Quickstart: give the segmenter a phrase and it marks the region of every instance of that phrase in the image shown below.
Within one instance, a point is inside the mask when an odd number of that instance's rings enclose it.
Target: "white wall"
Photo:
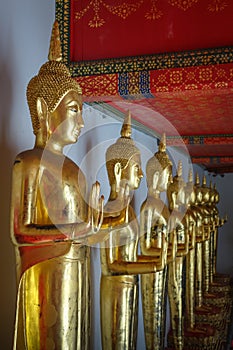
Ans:
[[[0,341],[1,349],[7,350],[12,348],[12,340],[16,292],[15,283],[15,266],[13,246],[10,241],[9,232],[9,214],[11,183],[11,167],[16,154],[33,146],[34,139],[25,94],[27,83],[38,71],[40,67],[47,59],[50,35],[55,15],[55,0],[8,0],[1,3],[0,22],[0,103],[0,113],[1,119],[0,130],[1,170],[0,175],[1,197],[0,206],[1,220],[0,257],[1,275],[0,302]],[[72,158],[79,164],[85,173],[89,183],[95,182],[96,177],[101,183],[103,192],[107,198],[109,189],[104,164],[104,153],[107,146],[119,136],[120,124],[113,119],[86,108],[84,115],[86,125],[77,145],[67,151]],[[221,231],[220,237],[218,267],[225,272],[231,272],[233,265],[231,252],[233,244],[233,240],[231,232],[232,224],[232,210],[233,204],[232,187],[233,175],[228,175],[223,178],[216,177],[217,187],[221,193],[220,211],[225,213],[224,204],[226,202],[229,221]],[[93,339],[94,349],[100,350],[99,308],[98,284],[100,273],[98,263],[94,267],[95,276],[93,294]],[[157,150],[155,139],[134,129],[133,137],[142,151],[143,170],[145,170],[145,163],[149,156]],[[139,190],[135,194],[134,202],[137,213],[143,200],[146,196],[146,185],[144,177]],[[188,160],[183,155],[171,150],[175,165],[181,158],[184,165],[184,177],[186,180],[189,167]],[[142,320],[140,315],[138,342],[138,349],[143,350],[144,346]],[[93,251],[93,259],[98,262],[98,249]],[[202,170],[198,167],[193,168],[202,174]]]
[[[218,207],[220,215],[223,218],[227,214],[228,219],[224,226],[219,229],[218,249],[217,262],[217,268],[220,272],[227,273],[233,276],[233,174],[226,174],[223,178],[219,176],[212,178],[213,183],[216,183],[216,187],[220,194],[220,201]]]

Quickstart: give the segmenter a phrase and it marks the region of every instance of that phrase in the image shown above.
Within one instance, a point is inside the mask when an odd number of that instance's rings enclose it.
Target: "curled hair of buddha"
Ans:
[[[32,121],[34,134],[37,134],[40,127],[37,111],[37,98],[43,98],[47,105],[49,112],[53,112],[67,93],[73,90],[81,95],[82,91],[80,85],[72,78],[68,69],[61,61],[62,57],[61,52],[61,47],[58,22],[55,21],[52,32],[50,44],[50,48],[48,57],[49,61],[42,65],[37,75],[31,79],[27,87],[27,99]]]
[[[148,161],[146,166],[147,184],[151,184],[153,180],[153,176],[156,171],[160,173],[166,168],[168,167],[171,172],[172,167],[172,163],[167,153],[166,152],[166,136],[167,135],[163,134],[160,140],[158,152],[155,153]]]
[[[131,158],[136,155],[140,155],[140,150],[136,147],[134,142],[131,136],[131,115],[129,110],[125,116],[123,124],[121,130],[121,137],[117,139],[117,141],[108,148],[105,155],[106,159],[106,166],[110,183],[114,180],[114,166],[118,161],[121,165],[121,169],[124,170],[127,166]]]

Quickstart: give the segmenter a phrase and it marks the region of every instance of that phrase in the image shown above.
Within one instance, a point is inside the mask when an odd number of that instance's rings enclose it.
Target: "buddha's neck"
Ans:
[[[116,200],[120,200],[123,199],[123,191],[119,191],[117,190],[115,185],[112,185],[111,188],[109,198],[110,201]]]
[[[160,198],[161,192],[157,189],[152,188],[154,187],[149,187],[148,192],[149,196],[156,198]]]
[[[49,141],[45,140],[45,139],[41,133],[39,131],[37,135],[36,134],[35,144],[35,148],[45,148],[50,151],[57,154],[63,154],[63,146],[58,143],[51,142],[49,139]]]

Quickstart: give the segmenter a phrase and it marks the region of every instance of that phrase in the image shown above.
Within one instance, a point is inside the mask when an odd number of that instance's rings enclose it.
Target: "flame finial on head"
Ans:
[[[167,134],[163,133],[160,140],[159,147],[159,151],[161,152],[165,152],[166,150],[166,135]]]
[[[182,162],[183,161],[179,160],[177,170],[177,176],[180,177],[182,176]]]
[[[127,138],[131,138],[131,132],[132,134],[131,127],[131,112],[129,111],[128,110],[125,116],[123,124],[121,130],[121,137]]]
[[[188,182],[191,183],[193,182],[193,172],[191,168],[189,171],[188,180]]]
[[[207,184],[206,178],[205,174],[204,176],[203,174],[202,185],[204,187],[206,187],[206,182]]]
[[[61,43],[60,38],[59,25],[57,21],[55,21],[53,25],[50,43],[48,58],[49,61],[55,61],[59,62],[62,60],[62,56]]]
[[[199,174],[197,173],[196,172],[195,184],[198,185],[200,184]]]

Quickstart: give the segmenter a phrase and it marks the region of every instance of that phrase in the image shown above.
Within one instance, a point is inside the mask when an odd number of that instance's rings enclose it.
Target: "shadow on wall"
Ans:
[[[0,204],[1,222],[0,255],[1,277],[0,300],[0,317],[1,321],[0,332],[0,339],[1,349],[12,349],[14,322],[16,292],[15,269],[14,249],[10,239],[9,221],[10,211],[11,183],[11,175],[12,163],[15,156],[15,152],[9,144],[9,132],[10,126],[11,108],[13,104],[12,87],[13,78],[10,71],[10,61],[2,60],[0,56],[0,107],[1,105],[0,114],[1,123],[0,136],[1,162],[0,182],[1,190]]]

